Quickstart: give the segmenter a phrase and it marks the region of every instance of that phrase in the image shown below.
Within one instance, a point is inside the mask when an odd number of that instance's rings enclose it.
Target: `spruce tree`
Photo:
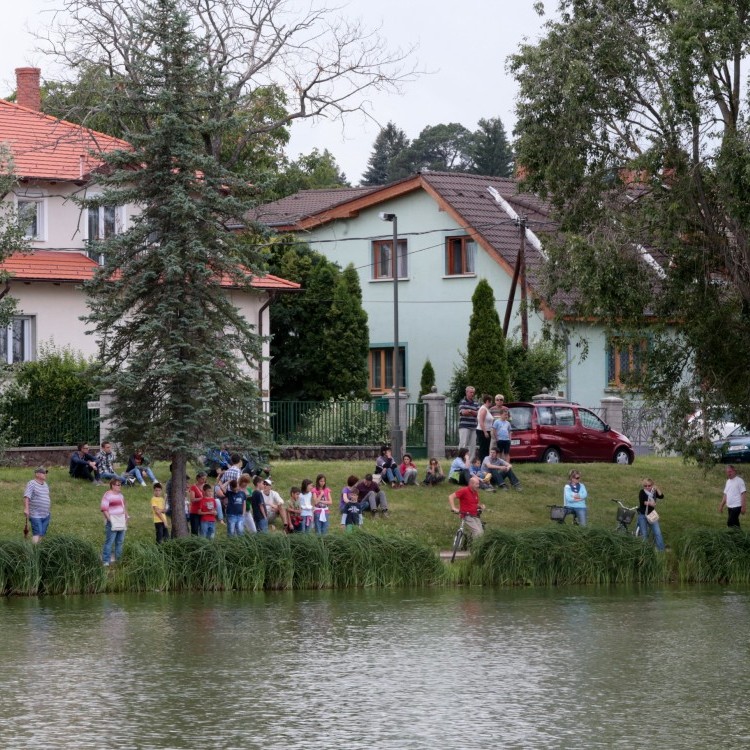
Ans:
[[[513,154],[504,126],[500,118],[483,119],[479,119],[478,128],[473,134],[470,150],[473,161],[472,173],[490,176],[511,177],[513,168]]]
[[[393,122],[389,122],[380,132],[376,138],[373,147],[373,151],[368,162],[368,167],[362,178],[361,184],[365,186],[372,186],[383,185],[394,180],[393,162],[409,145],[409,141],[404,131],[398,128]]]
[[[510,399],[510,384],[507,357],[505,349],[505,339],[496,308],[492,288],[486,279],[481,279],[477,285],[472,298],[472,313],[470,319],[467,349],[467,369],[469,382],[476,388],[478,394],[504,393]]]
[[[114,439],[127,446],[139,446],[172,460],[172,506],[179,509],[185,492],[187,462],[206,444],[230,441],[241,444],[257,439],[257,388],[250,370],[260,362],[259,338],[225,291],[226,284],[247,292],[259,259],[226,228],[240,221],[249,205],[243,200],[244,184],[223,168],[204,146],[208,140],[234,125],[231,115],[214,121],[206,114],[215,110],[223,87],[208,79],[197,39],[176,0],[148,0],[138,21],[141,38],[151,39],[151,48],[132,57],[133,75],[126,77],[117,105],[123,114],[143,119],[142,135],[131,135],[132,149],[104,157],[110,168],[102,174],[103,194],[84,203],[89,208],[105,205],[138,205],[141,210],[125,233],[108,238],[101,248],[106,262],[88,286],[90,312],[86,318],[98,339],[103,369],[102,385],[113,390]],[[172,519],[177,536],[187,534],[184,513],[175,512]]]

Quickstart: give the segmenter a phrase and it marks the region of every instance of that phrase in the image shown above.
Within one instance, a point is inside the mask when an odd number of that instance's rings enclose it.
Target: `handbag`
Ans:
[[[647,521],[651,524],[657,523],[659,519],[659,515],[656,510],[652,510],[651,512],[646,515],[646,517]]]
[[[110,526],[112,531],[126,531],[126,518],[125,514],[119,514],[117,515],[110,515]]]

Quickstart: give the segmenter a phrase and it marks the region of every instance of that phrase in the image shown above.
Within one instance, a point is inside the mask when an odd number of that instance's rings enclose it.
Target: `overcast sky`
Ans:
[[[456,121],[473,130],[480,118],[500,116],[510,137],[514,122],[513,106],[516,90],[513,80],[505,73],[505,60],[525,38],[537,39],[543,21],[533,12],[531,0],[342,0],[342,7],[341,13],[361,19],[366,27],[380,27],[380,33],[395,48],[406,49],[416,44],[415,58],[419,68],[431,72],[404,86],[403,95],[384,95],[373,98],[373,115],[382,126],[392,119],[413,140],[425,126]],[[28,31],[49,25],[52,19],[49,9],[59,6],[61,0],[3,0],[3,41],[0,47],[0,97],[15,89],[14,68],[26,65],[42,67],[42,77],[54,75],[51,62],[35,49],[37,43]],[[344,124],[324,121],[298,123],[293,126],[289,154],[293,158],[316,147],[330,149],[352,184],[357,184],[366,166],[378,128],[378,124],[353,114]],[[292,0],[306,6],[305,0]]]

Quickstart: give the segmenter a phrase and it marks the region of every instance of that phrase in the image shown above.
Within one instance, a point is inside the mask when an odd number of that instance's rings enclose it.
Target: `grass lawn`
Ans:
[[[642,479],[648,475],[666,495],[659,507],[661,528],[667,545],[684,531],[702,527],[717,529],[725,527],[726,517],[717,514],[725,478],[723,466],[718,466],[706,473],[699,467],[684,464],[680,458],[644,457],[629,466],[602,463],[580,465],[582,479],[588,490],[589,524],[601,528],[615,528],[615,506],[609,498],[620,498],[629,506],[635,505]],[[516,530],[550,525],[547,504],[562,504],[562,489],[572,465],[516,464],[514,468],[523,485],[523,492],[481,492],[482,498],[490,511],[485,517],[488,527]],[[389,518],[365,519],[366,530],[378,533],[385,531],[413,535],[436,550],[448,548],[458,520],[449,511],[447,497],[457,486],[445,484],[437,488],[415,487],[386,491],[390,509]],[[106,487],[96,487],[84,481],[69,479],[67,467],[50,468],[48,478],[52,499],[52,518],[49,534],[71,534],[98,544],[103,542],[103,522],[98,503]],[[324,473],[336,499],[349,474],[361,477],[374,467],[374,459],[370,462],[273,462],[274,489],[287,499],[290,487],[307,478],[314,480],[319,473]],[[0,495],[3,499],[4,511],[0,516],[0,538],[21,538],[24,523],[22,498],[26,482],[33,477],[33,468],[2,468],[0,472]],[[127,539],[153,540],[153,529],[150,510],[151,487],[134,486],[124,490],[131,518]],[[162,482],[167,480],[166,464],[156,464],[155,473]],[[330,533],[340,533],[338,514],[334,511]],[[427,461],[417,461],[421,479]],[[750,528],[750,516],[745,527]]]

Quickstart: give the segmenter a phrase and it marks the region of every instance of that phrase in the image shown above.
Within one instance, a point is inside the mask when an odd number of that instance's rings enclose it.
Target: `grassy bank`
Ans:
[[[621,498],[629,505],[635,504],[643,476],[651,476],[667,497],[659,509],[666,544],[671,545],[683,532],[698,528],[723,529],[727,519],[717,514],[724,481],[723,467],[716,467],[706,474],[698,467],[684,465],[679,458],[664,459],[648,457],[628,467],[609,464],[585,464],[580,466],[589,494],[589,526],[607,529],[615,527],[615,509],[609,498]],[[489,511],[485,518],[489,527],[511,531],[550,526],[547,505],[562,502],[562,489],[571,465],[517,464],[516,469],[523,486],[523,493],[510,492],[481,493]],[[391,512],[388,519],[365,520],[367,530],[378,535],[385,529],[408,534],[436,550],[448,548],[457,520],[448,510],[447,495],[456,487],[444,485],[437,488],[413,487],[387,492]],[[67,468],[50,468],[49,479],[53,504],[50,535],[70,534],[99,544],[103,542],[103,525],[99,505],[104,488],[68,478]],[[278,462],[273,465],[274,488],[287,498],[290,486],[301,484],[303,478],[315,479],[317,473],[325,473],[336,498],[349,473],[361,476],[372,469],[374,462]],[[3,508],[0,518],[0,537],[21,539],[24,520],[22,498],[26,482],[33,477],[32,469],[0,468],[0,492]],[[136,541],[152,542],[153,528],[149,506],[151,489],[137,486],[124,489],[131,518],[126,544]],[[159,464],[156,469],[157,478],[167,480],[166,466]],[[331,534],[340,533],[336,523],[331,523]],[[423,472],[425,461],[419,461],[419,468]],[[750,529],[749,515],[745,525]],[[750,482],[750,469],[745,480]]]
[[[93,592],[105,590],[243,590],[372,586],[429,585],[448,583],[500,585],[542,585],[665,581],[750,581],[750,536],[727,532],[726,517],[716,513],[725,479],[722,466],[705,473],[676,459],[646,458],[631,466],[586,464],[579,467],[589,492],[589,528],[560,527],[549,521],[547,505],[561,502],[562,489],[571,465],[517,465],[524,492],[481,493],[487,507],[487,534],[470,559],[446,568],[434,553],[449,546],[458,520],[448,511],[447,496],[455,487],[388,489],[389,518],[367,518],[364,533],[344,534],[335,522],[326,538],[275,533],[236,540],[226,538],[222,527],[215,542],[192,538],[157,548],[153,541],[149,488],[125,488],[131,519],[122,563],[107,573],[98,562],[104,535],[99,503],[104,488],[68,478],[66,468],[51,468],[49,475],[53,506],[49,537],[37,548],[23,541],[22,494],[31,473],[29,469],[0,469],[0,486],[5,507],[0,519],[0,591],[19,594]],[[634,538],[613,535],[615,508],[612,496],[634,505],[643,476],[650,476],[667,496],[660,508],[662,530],[669,549],[663,556]],[[361,476],[372,468],[370,463],[277,462],[273,467],[274,486],[283,496],[303,479],[325,473],[336,495],[350,473]],[[165,466],[156,465],[157,476],[166,480]]]

